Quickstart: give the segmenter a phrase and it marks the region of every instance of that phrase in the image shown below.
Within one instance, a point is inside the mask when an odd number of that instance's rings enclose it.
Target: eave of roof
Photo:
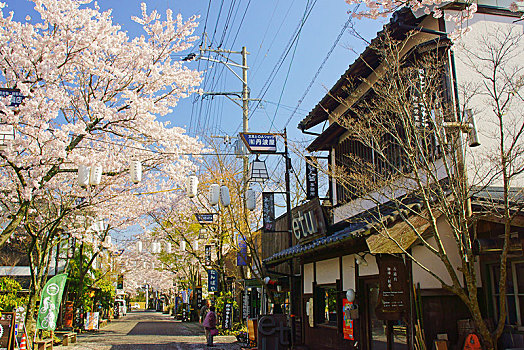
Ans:
[[[415,18],[409,8],[403,8],[394,13],[389,23],[385,25],[383,29],[377,33],[376,37],[372,40],[370,45],[363,52],[349,67],[330,90],[322,99],[298,125],[299,130],[306,130],[328,120],[329,114],[332,111],[340,104],[340,101],[348,97],[348,91],[342,87],[347,86],[349,82],[366,77],[380,64],[379,56],[375,50],[371,48],[375,42],[385,35],[386,31],[390,30],[392,37],[399,39],[403,38],[410,29],[399,25],[402,24],[418,25],[425,17]]]
[[[316,138],[314,140],[307,148],[307,151],[311,152],[320,151],[328,151],[331,147],[337,143],[339,138],[348,130],[338,124],[339,123],[334,122]]]
[[[308,243],[291,247],[274,254],[263,261],[265,265],[269,267],[277,265],[292,258],[299,257],[314,253],[324,252],[330,250],[337,246],[354,243],[358,240],[367,237],[377,226],[384,225],[388,226],[396,222],[404,216],[408,215],[406,209],[389,207],[386,203],[380,208],[376,207],[377,212],[375,216],[372,210],[358,215],[352,218],[350,223],[344,228],[337,231],[330,235],[318,238]],[[420,211],[422,207],[420,201],[412,198],[406,198],[405,208],[409,208],[409,210]],[[375,220],[369,218],[374,216],[380,218],[380,220]]]

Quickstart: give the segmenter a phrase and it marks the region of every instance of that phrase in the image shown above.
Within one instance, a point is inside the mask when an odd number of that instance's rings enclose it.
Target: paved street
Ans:
[[[78,335],[78,341],[74,346],[62,347],[55,347],[55,349],[86,350],[159,350],[166,349],[187,350],[208,349],[205,345],[205,337],[201,325],[197,323],[183,323],[161,313],[151,312],[132,312],[123,318],[113,321],[96,333],[86,333]],[[236,339],[231,336],[216,336],[214,349],[237,350],[241,348],[234,343]]]

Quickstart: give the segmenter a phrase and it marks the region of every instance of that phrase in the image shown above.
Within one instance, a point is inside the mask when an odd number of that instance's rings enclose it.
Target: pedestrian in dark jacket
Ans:
[[[203,324],[205,331],[206,338],[208,347],[212,347],[213,345],[213,338],[215,334],[216,330],[216,325],[217,319],[214,306],[210,306],[206,316],[205,317]]]

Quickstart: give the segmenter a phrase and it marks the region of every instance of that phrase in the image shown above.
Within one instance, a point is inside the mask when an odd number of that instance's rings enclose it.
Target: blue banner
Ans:
[[[237,253],[237,266],[247,266],[248,260],[249,259],[248,254],[248,247],[246,242],[243,237],[239,235],[238,238],[238,249],[239,249]]]
[[[212,269],[208,270],[207,269],[208,275],[208,292],[218,292],[218,273],[216,270]]]

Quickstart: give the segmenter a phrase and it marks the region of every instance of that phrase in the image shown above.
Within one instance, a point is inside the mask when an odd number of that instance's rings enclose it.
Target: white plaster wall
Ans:
[[[442,279],[446,283],[451,284],[451,278],[442,261],[437,256],[432,253],[424,246],[417,245],[412,247],[412,252],[414,259],[430,270]],[[437,221],[442,242],[451,263],[456,269],[461,266],[461,259],[458,250],[457,244],[453,236],[449,225],[443,217],[441,216]],[[421,266],[412,261],[413,275],[413,283],[420,283],[421,288],[429,289],[442,287],[438,280],[424,270]],[[477,262],[476,266],[477,282],[477,286],[481,288],[480,266]],[[435,239],[432,238],[427,241],[434,247],[436,247]],[[462,273],[457,270],[457,275],[461,283],[463,282]]]
[[[492,105],[493,100],[487,97],[485,88],[483,84],[487,81],[477,72],[478,68],[491,76],[488,67],[475,57],[479,55],[483,57],[487,56],[487,42],[495,46],[495,37],[502,38],[504,34],[511,30],[517,35],[523,36],[524,30],[524,21],[513,23],[517,18],[477,13],[467,24],[471,30],[454,44],[453,50],[455,55],[455,62],[460,106],[470,97],[466,108],[472,108],[476,121],[481,145],[474,148],[466,147],[466,159],[469,182],[474,185],[483,185],[500,186],[502,182],[501,176],[491,180],[496,165],[491,157],[499,154],[499,129]],[[504,117],[504,122],[507,127],[506,133],[515,133],[524,120],[523,105],[516,97]],[[520,45],[512,54],[513,58],[504,70],[511,73],[516,68],[524,69],[524,38],[521,38]],[[519,187],[524,186],[524,174],[516,178],[512,186]],[[509,4],[510,0],[490,0],[494,5]],[[449,33],[454,30],[456,25],[452,22],[446,22],[446,29]],[[480,89],[473,97],[469,96],[476,89]],[[520,140],[520,147],[524,147],[524,140]],[[506,142],[511,141],[508,136]]]
[[[337,279],[340,279],[339,258],[334,258],[332,259],[324,260],[316,262],[316,280],[317,284],[322,284],[335,283]]]
[[[342,267],[343,285],[342,287],[345,292],[349,289],[353,289],[356,290],[355,281],[355,260],[354,255],[348,255],[342,257]]]
[[[314,281],[314,267],[313,263],[309,263],[311,264],[304,264],[303,285],[303,293],[306,294],[313,293],[313,288],[312,284]]]
[[[362,265],[359,265],[359,276],[363,276],[376,275],[379,273],[378,267],[375,256],[371,255],[367,254],[369,255],[365,255],[364,259],[366,260],[367,264],[366,266]]]

